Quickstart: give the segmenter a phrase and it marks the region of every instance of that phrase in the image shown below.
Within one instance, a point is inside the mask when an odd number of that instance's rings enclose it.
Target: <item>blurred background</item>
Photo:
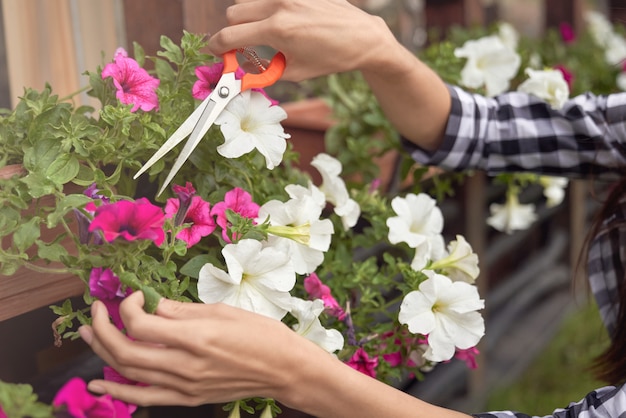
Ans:
[[[503,192],[477,175],[463,185],[443,208],[446,219],[454,219],[452,227],[464,232],[481,259],[481,293],[486,300],[487,334],[480,347],[479,368],[471,371],[456,363],[439,367],[426,380],[427,384],[404,382],[403,389],[428,401],[469,412],[497,409],[517,409],[530,414],[548,414],[555,408],[579,399],[599,385],[586,370],[591,358],[599,353],[606,343],[606,336],[593,304],[587,300],[584,279],[578,287],[571,285],[581,278],[576,267],[586,227],[597,206],[587,182],[577,181],[570,184],[565,205],[539,211],[540,220],[530,229],[509,235],[488,231],[484,221],[486,207]],[[134,42],[140,43],[147,55],[154,55],[159,48],[160,35],[166,35],[178,43],[183,31],[212,34],[225,24],[225,9],[233,2],[229,0],[2,0],[0,12],[0,107],[11,108],[26,86],[41,90],[49,82],[60,97],[79,90],[86,85],[84,72],[110,61],[119,46],[131,51]],[[355,5],[383,17],[401,42],[409,49],[416,52],[425,47],[430,33],[444,35],[454,27],[487,26],[499,21],[509,22],[522,34],[540,38],[547,29],[567,22],[574,28],[581,28],[586,9],[600,10],[614,23],[626,22],[626,0],[352,0]],[[81,286],[70,279],[50,285],[43,277],[38,286],[27,290],[3,285],[0,278],[0,330],[0,379],[12,382],[31,382],[45,401],[57,386],[75,373],[88,374],[101,366],[81,342],[66,343],[60,348],[54,347],[50,324],[55,318],[47,306],[69,297],[80,299]],[[188,409],[175,416],[222,416],[218,408]],[[145,417],[172,416],[172,410],[154,408],[142,412]],[[89,97],[84,93],[77,100],[89,105]],[[285,94],[285,100],[298,100]]]

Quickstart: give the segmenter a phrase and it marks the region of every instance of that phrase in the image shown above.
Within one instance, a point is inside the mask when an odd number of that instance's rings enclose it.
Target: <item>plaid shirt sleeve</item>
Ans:
[[[626,93],[598,96],[589,93],[572,98],[559,110],[552,109],[548,104],[533,96],[517,92],[510,92],[491,98],[475,95],[453,86],[449,86],[452,102],[451,111],[442,145],[437,151],[430,153],[405,140],[405,146],[417,162],[426,165],[435,165],[450,171],[480,169],[491,175],[506,172],[526,172],[575,178],[592,178],[596,180],[617,180],[626,170]],[[588,269],[590,285],[598,304],[600,314],[611,336],[614,332],[619,301],[616,290],[625,273],[626,257],[626,233],[624,229],[609,227],[626,223],[626,198],[610,217],[604,221],[603,231],[590,244]],[[600,418],[613,417],[626,418],[626,390],[624,386],[614,387],[599,388],[565,409],[558,409],[546,417],[565,418]],[[500,411],[473,415],[477,418],[531,418],[526,414],[510,411]]]
[[[626,418],[626,388],[623,386],[608,386],[593,391],[586,395],[583,399],[578,402],[570,404],[567,408],[557,409],[551,415],[547,415],[542,418],[552,417],[555,418]],[[510,411],[499,411],[495,412],[473,414],[472,416],[476,418],[531,418],[531,416],[522,413]],[[535,415],[533,418],[539,417]]]
[[[492,175],[504,172],[529,171],[541,174],[579,178],[593,175],[597,179],[615,179],[620,168],[626,166],[626,93],[598,96],[589,93],[572,98],[559,110],[552,109],[549,104],[531,95],[518,92],[510,92],[491,98],[475,95],[453,86],[448,86],[453,102],[442,147],[430,154],[405,140],[405,146],[417,162],[427,165],[435,165],[451,171],[460,171],[470,169],[481,169]]]

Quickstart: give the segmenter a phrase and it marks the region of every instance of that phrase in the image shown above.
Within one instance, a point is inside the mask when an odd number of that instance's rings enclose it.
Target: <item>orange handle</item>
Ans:
[[[263,88],[272,85],[281,78],[286,66],[286,61],[285,57],[282,53],[278,52],[271,60],[266,70],[258,74],[246,73],[241,80],[241,92],[252,88]],[[235,72],[239,66],[236,55],[236,51],[232,50],[223,55],[224,73],[231,72]]]

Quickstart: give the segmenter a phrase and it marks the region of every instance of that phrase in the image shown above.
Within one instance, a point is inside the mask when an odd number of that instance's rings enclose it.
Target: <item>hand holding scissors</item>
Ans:
[[[243,91],[253,88],[262,88],[274,84],[282,75],[286,65],[284,54],[279,52],[271,60],[266,70],[258,74],[247,73],[239,80],[235,78],[235,73],[239,66],[236,55],[236,51],[232,50],[223,54],[224,71],[215,88],[207,98],[203,100],[200,104],[184,122],[141,168],[134,176],[135,180],[184,139],[189,136],[188,140],[182,150],[158,193],[160,195],[180,169],[220,114],[231,100]]]

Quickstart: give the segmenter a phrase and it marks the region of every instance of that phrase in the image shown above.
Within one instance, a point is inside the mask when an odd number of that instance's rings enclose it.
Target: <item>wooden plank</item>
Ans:
[[[447,0],[443,1],[439,0],[426,0],[424,10],[425,18],[425,22],[427,33],[431,34],[433,30],[438,32],[439,39],[444,38],[448,30],[454,26],[461,26],[465,24],[464,4],[462,0]]]
[[[69,297],[80,295],[84,292],[85,285],[77,276],[67,273],[55,273],[37,271],[23,267],[11,276],[0,275],[0,321],[6,320],[38,308],[44,307]],[[64,228],[60,225],[50,229],[41,225],[41,239],[46,242],[50,242],[64,232]],[[75,248],[72,238],[68,236],[61,241],[62,245],[72,253]],[[10,173],[19,173],[17,165],[1,168],[0,177],[4,177],[4,173],[7,169]],[[50,205],[52,196],[45,196],[40,199],[41,204]],[[71,193],[83,190],[78,186],[69,186],[67,191]],[[2,240],[3,247],[7,247],[11,238],[7,237]],[[74,222],[70,224],[70,229],[76,232],[77,224]],[[63,266],[59,263],[47,267],[57,269]],[[33,210],[26,210],[23,215],[31,214]],[[35,263],[39,266],[44,267],[45,263]],[[29,249],[27,253],[32,254],[34,249]]]
[[[125,21],[125,29],[127,41],[130,49],[129,51],[132,55],[132,46],[133,42],[139,43],[144,49],[147,55],[155,55],[160,48],[160,36],[164,35],[170,38],[177,43],[180,41],[183,31],[183,0],[123,0],[123,6]]]
[[[0,276],[0,322],[9,319],[41,307],[47,306],[58,302],[70,297],[82,295],[86,285],[77,277],[69,274],[61,275],[42,274],[23,269],[12,276]]]
[[[226,16],[226,10],[228,6],[234,4],[234,0],[214,0],[210,1],[202,0],[183,0],[183,26],[185,30],[193,33],[210,35],[227,25]]]
[[[626,0],[608,0],[608,16],[611,21],[615,23],[623,25],[626,24]]]

